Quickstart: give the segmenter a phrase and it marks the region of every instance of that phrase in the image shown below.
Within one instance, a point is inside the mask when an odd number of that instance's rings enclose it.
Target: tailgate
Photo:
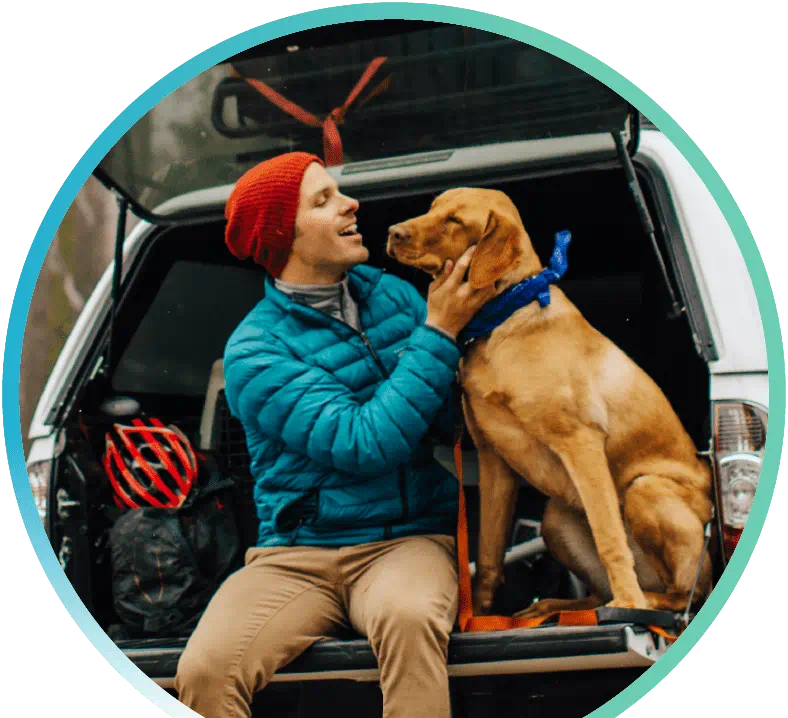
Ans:
[[[450,642],[448,666],[449,677],[457,677],[609,669],[648,668],[666,651],[665,639],[656,636],[644,626],[631,623],[614,623],[609,625],[578,627],[550,627],[481,633],[454,633]],[[274,676],[273,682],[313,681],[345,679],[359,681],[377,681],[379,677],[376,659],[366,639],[360,637],[346,640],[328,639],[316,644]],[[172,688],[178,661],[187,639],[151,639],[135,641],[119,641],[118,645],[138,668],[164,688]]]

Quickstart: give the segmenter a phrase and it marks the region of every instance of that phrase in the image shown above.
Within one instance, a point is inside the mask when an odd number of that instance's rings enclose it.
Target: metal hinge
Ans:
[[[81,506],[80,501],[72,500],[68,493],[64,488],[59,488],[56,494],[57,508],[57,513],[59,518],[65,520],[70,518],[70,509]]]
[[[71,538],[67,536],[65,536],[62,541],[60,550],[58,554],[58,558],[61,568],[65,571],[72,555]]]

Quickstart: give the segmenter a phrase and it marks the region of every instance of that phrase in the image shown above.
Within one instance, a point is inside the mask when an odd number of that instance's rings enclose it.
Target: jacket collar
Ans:
[[[317,320],[321,323],[328,323],[331,319],[318,310],[294,302],[287,294],[276,288],[274,281],[270,275],[266,275],[265,284],[265,299],[278,307],[282,312],[296,314],[302,318],[313,322]],[[352,297],[359,304],[365,303],[368,298],[379,282],[385,270],[363,265],[358,265],[348,270],[349,290]]]

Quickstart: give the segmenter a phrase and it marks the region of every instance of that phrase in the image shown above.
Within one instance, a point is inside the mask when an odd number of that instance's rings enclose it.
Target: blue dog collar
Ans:
[[[533,301],[538,300],[542,309],[551,303],[550,286],[563,276],[568,267],[566,251],[571,240],[571,233],[566,229],[555,234],[555,246],[549,262],[549,267],[537,275],[512,286],[489,302],[483,307],[458,335],[458,345],[463,349],[471,342],[480,337],[487,336],[515,312]]]

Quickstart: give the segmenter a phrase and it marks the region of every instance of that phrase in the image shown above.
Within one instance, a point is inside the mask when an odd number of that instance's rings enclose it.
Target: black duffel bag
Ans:
[[[119,517],[110,529],[109,540],[112,563],[112,587],[115,612],[132,638],[185,636],[191,633],[212,596],[227,576],[242,565],[242,547],[234,504],[235,480],[221,476],[214,466],[206,467],[203,463],[200,467],[200,480],[182,506],[176,509],[164,509],[149,507],[128,510]]]

